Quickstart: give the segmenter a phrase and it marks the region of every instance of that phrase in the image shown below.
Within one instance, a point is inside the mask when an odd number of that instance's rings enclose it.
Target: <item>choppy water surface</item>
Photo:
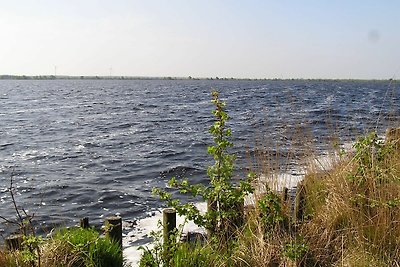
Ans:
[[[205,182],[205,168],[211,163],[205,149],[212,141],[208,133],[212,120],[210,97],[211,88],[217,88],[228,105],[235,148],[240,168],[247,167],[246,152],[254,153],[256,140],[263,140],[264,146],[283,154],[294,142],[292,137],[296,131],[311,134],[314,147],[323,152],[329,135],[336,132],[347,142],[354,136],[377,127],[380,132],[390,123],[387,119],[399,117],[399,85],[386,82],[283,81],[165,81],[103,80],[95,81],[67,80],[49,81],[0,81],[0,215],[9,218],[15,217],[7,190],[12,175],[16,186],[16,198],[19,205],[34,213],[40,228],[46,228],[55,224],[72,224],[84,216],[89,216],[94,223],[99,223],[104,216],[118,213],[125,219],[134,219],[146,216],[146,212],[162,204],[151,196],[151,189],[156,186],[163,187],[170,177],[184,174],[196,182]]]

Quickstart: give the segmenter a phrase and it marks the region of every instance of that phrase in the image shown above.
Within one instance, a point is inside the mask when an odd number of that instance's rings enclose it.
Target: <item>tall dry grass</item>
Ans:
[[[248,218],[247,225],[240,237],[235,255],[241,264],[237,266],[400,266],[400,129],[388,131],[385,142],[374,133],[359,138],[351,150],[345,151],[334,149],[325,163],[313,158],[314,153],[311,149],[305,153],[311,160],[302,160],[306,167],[303,183],[305,195],[303,217],[297,219],[287,202],[280,201],[282,214],[286,223],[281,222],[267,229],[264,221],[260,219],[263,215],[257,204],[267,192],[259,192],[254,199],[255,206]],[[257,167],[265,163],[261,170],[265,176],[263,181],[259,180],[258,184],[264,182],[271,192],[276,194],[280,188],[277,173],[282,170],[282,160],[269,158],[264,151],[258,155]],[[303,248],[297,255],[295,249]]]
[[[340,158],[332,169],[328,171],[324,170],[306,175],[304,181],[307,194],[306,204],[307,214],[310,218],[302,225],[301,232],[306,237],[310,247],[310,256],[318,258],[323,264],[334,264],[340,266],[353,266],[364,257],[364,261],[376,261],[386,265],[380,266],[392,266],[400,262],[400,152],[397,144],[398,138],[387,138],[385,143],[374,134],[370,134],[357,142],[355,146],[356,150]]]

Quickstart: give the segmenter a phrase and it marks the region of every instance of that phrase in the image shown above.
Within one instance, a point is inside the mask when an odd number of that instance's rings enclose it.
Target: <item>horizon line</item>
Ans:
[[[170,80],[316,80],[320,81],[323,80],[327,80],[360,81],[391,81],[396,79],[390,78],[327,78],[264,78],[248,78],[226,77],[221,77],[217,76],[213,77],[199,77],[185,76],[187,77],[179,76],[142,76],[120,75],[18,75],[0,74],[0,80],[52,80],[75,79],[82,80],[86,79],[90,80],[94,79],[109,80]]]

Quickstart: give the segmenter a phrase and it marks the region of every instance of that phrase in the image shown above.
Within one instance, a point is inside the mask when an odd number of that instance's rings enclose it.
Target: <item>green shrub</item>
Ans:
[[[284,215],[282,211],[282,205],[280,197],[274,192],[270,191],[266,193],[264,197],[259,200],[258,201],[258,206],[260,210],[261,215],[261,219],[266,229],[270,229],[274,227],[277,223],[282,222],[284,219]]]
[[[123,266],[124,262],[122,252],[119,244],[106,238],[102,238],[96,230],[92,229],[73,228],[71,229],[65,229],[59,230],[49,243],[47,249],[48,251],[52,251],[52,246],[59,248],[55,251],[53,250],[56,255],[47,255],[47,257],[54,257],[60,259],[68,259],[65,261],[59,261],[56,266],[71,266],[100,267],[118,267]]]
[[[0,267],[31,267],[30,263],[25,261],[24,262],[23,253],[20,251],[0,251]]]
[[[187,203],[183,204],[177,199],[172,199],[172,194],[161,189],[156,188],[152,191],[168,204],[168,206],[175,208],[179,214],[185,216],[187,219],[192,220],[198,225],[206,228],[216,236],[222,237],[228,233],[229,238],[235,228],[240,227],[242,223],[240,219],[242,215],[244,196],[254,191],[250,183],[252,176],[250,174],[247,180],[243,180],[237,185],[233,183],[232,178],[234,167],[235,156],[229,153],[228,149],[234,145],[228,140],[231,135],[231,130],[225,125],[228,119],[228,115],[225,111],[225,103],[220,100],[218,92],[212,92],[212,102],[216,108],[212,112],[215,118],[214,124],[211,126],[209,131],[213,137],[214,145],[208,147],[208,152],[213,158],[216,163],[208,168],[207,173],[210,180],[207,186],[200,184],[191,185],[187,179],[180,181],[173,178],[169,181],[169,186],[178,189],[181,194],[188,194],[195,198],[199,196],[206,202],[210,203],[210,207],[205,214],[201,214],[197,207],[192,203]]]
[[[297,240],[292,240],[284,245],[283,250],[283,255],[290,259],[291,260],[297,260],[303,258],[306,253],[308,250],[308,245],[301,239]]]

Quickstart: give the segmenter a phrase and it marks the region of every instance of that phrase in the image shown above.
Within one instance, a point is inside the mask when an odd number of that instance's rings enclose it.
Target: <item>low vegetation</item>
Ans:
[[[48,267],[119,267],[124,266],[124,262],[122,252],[119,244],[109,239],[100,237],[98,232],[91,228],[86,229],[80,228],[72,228],[70,229],[62,229],[56,232],[54,236],[45,241],[41,240],[39,249],[35,255],[30,255],[29,250],[24,248],[24,240],[22,250],[6,251],[0,251],[0,266],[14,267],[31,267],[35,266]]]

